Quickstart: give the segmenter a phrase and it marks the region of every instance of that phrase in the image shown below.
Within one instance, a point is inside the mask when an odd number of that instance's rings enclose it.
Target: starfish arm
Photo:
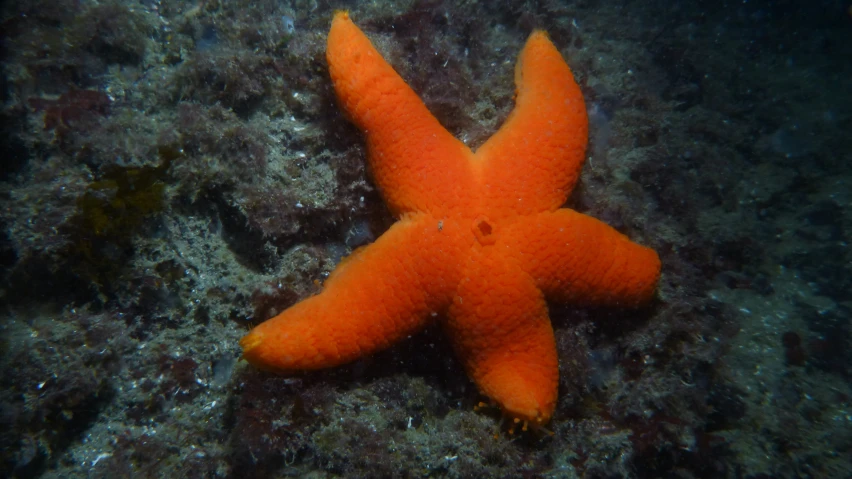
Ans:
[[[534,280],[548,298],[556,301],[590,305],[616,305],[632,307],[638,306],[648,301],[653,297],[660,274],[661,265],[658,255],[652,250],[632,242],[628,238],[602,222],[569,209],[560,209],[554,212],[547,212],[520,219],[506,230],[504,248],[517,259],[518,263]]]
[[[531,279],[510,260],[496,256],[492,247],[489,252],[476,252],[464,271],[463,278],[448,314],[446,328],[458,355],[462,360],[469,375],[481,392],[496,402],[511,417],[540,424],[546,423],[553,413],[557,399],[558,379],[558,362],[553,332],[550,323],[544,298]]]
[[[419,211],[436,214],[447,198],[471,198],[470,150],[442,127],[415,93],[382,57],[363,33],[349,18],[345,12],[338,12],[335,16],[328,36],[327,57],[331,78],[340,103],[351,119],[366,135],[369,161],[373,177],[394,214]]]
[[[437,221],[421,214],[417,219],[407,217],[396,223],[373,244],[358,250],[340,264],[326,282],[322,293],[301,302],[255,328],[240,341],[244,358],[258,367],[284,372],[325,368],[345,363],[387,347],[420,329],[435,312],[443,312],[450,301],[453,289],[445,280],[457,277],[449,265],[459,264],[451,258],[450,236],[436,228]],[[445,253],[436,255],[435,250]]]
[[[564,203],[577,181],[585,155],[588,131],[587,114],[582,94],[567,64],[543,31],[536,31],[529,38],[515,67],[516,105],[504,124],[475,154],[483,161],[483,183],[485,187],[486,203],[501,211],[520,214],[555,210]]]

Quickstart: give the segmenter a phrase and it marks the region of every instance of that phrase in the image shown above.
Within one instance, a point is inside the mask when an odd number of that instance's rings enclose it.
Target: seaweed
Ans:
[[[44,111],[44,130],[56,130],[57,134],[61,135],[73,129],[78,129],[95,120],[97,116],[103,116],[108,114],[111,100],[106,94],[96,90],[89,90],[71,89],[55,100],[40,98],[29,98],[28,103],[36,111]]]
[[[168,167],[174,157],[166,147],[160,147],[162,161],[158,166],[124,167],[113,165],[105,167],[102,177],[90,184],[76,202],[76,212],[62,228],[71,240],[68,253],[70,257],[79,259],[73,263],[76,275],[91,281],[101,289],[120,274],[122,265],[132,252],[132,240],[147,222],[165,209],[167,205],[165,193]]]

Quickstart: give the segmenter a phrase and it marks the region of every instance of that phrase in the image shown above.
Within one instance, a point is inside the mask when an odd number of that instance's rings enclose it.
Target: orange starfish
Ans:
[[[636,306],[652,298],[661,269],[656,252],[638,245],[600,221],[561,207],[576,183],[584,159],[588,125],[584,100],[569,68],[543,31],[533,32],[526,44],[515,67],[516,107],[500,130],[474,153],[442,127],[419,98],[383,58],[345,12],[336,13],[328,36],[327,57],[331,76],[341,107],[365,134],[370,166],[376,183],[398,221],[373,244],[355,251],[336,268],[319,294],[301,302],[253,329],[241,342],[246,360],[259,367],[281,371],[310,370],[339,365],[380,350],[414,333],[435,317],[440,317],[471,379],[513,419],[541,424],[549,421],[557,401],[558,359],[545,299],[584,304]]]

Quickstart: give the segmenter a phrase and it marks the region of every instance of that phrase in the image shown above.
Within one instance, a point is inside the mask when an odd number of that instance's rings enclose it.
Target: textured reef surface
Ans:
[[[848,53],[852,13],[844,2],[772,2],[408,1],[404,2],[26,0],[2,4],[0,109],[0,477],[84,478],[117,477],[697,477],[852,477],[852,252],[852,135],[852,57]],[[393,221],[365,170],[364,140],[336,106],[324,56],[329,23],[336,8],[345,8],[450,132],[475,149],[497,129],[512,108],[514,60],[533,28],[545,28],[570,65],[585,96],[590,117],[589,161],[567,206],[596,217],[659,252],[664,266],[657,300],[641,311],[550,307],[561,362],[560,400],[549,429],[510,435],[497,410],[484,407],[437,325],[384,352],[341,368],[289,377],[260,372],[240,361],[239,339],[251,327],[316,292],[341,258],[380,235]]]

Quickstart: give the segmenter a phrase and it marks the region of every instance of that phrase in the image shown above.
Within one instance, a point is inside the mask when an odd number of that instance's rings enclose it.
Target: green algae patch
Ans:
[[[99,237],[107,237],[119,240],[129,238],[146,218],[163,210],[165,206],[165,183],[163,179],[165,172],[165,164],[157,167],[110,168],[103,178],[90,184],[85,193],[77,201],[78,214],[75,222],[83,231]]]
[[[100,178],[90,184],[76,202],[76,212],[67,225],[70,230],[69,254],[78,260],[72,262],[74,274],[90,282],[99,292],[103,292],[103,287],[119,277],[133,254],[133,237],[144,234],[146,226],[152,224],[151,220],[164,211],[167,206],[166,190],[168,177],[167,171],[174,156],[168,148],[159,147],[161,162],[158,166],[129,167],[113,166],[105,168]]]
[[[85,192],[77,201],[78,213],[74,222],[82,231],[100,237],[109,237],[117,240],[128,239],[147,218],[162,211],[165,206],[165,180],[166,172],[171,161],[171,155],[160,153],[165,158],[159,166],[129,167],[114,166],[107,168],[101,179],[90,184]]]

